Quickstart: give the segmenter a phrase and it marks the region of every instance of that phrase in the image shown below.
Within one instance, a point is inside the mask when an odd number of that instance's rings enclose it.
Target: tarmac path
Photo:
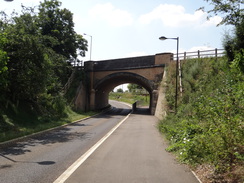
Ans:
[[[158,118],[148,114],[146,110],[142,109],[136,114],[131,114],[127,120],[123,122],[121,126],[79,167],[73,173],[68,179],[63,182],[68,183],[79,183],[77,182],[86,183],[198,183],[197,179],[189,169],[185,166],[176,162],[173,156],[164,150],[167,146],[157,128]]]

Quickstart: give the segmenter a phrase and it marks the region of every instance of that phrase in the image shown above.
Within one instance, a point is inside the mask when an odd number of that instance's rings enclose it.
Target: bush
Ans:
[[[221,59],[216,62],[215,59],[187,60],[182,67],[184,93],[179,105],[177,114],[169,114],[164,121],[160,122],[160,129],[170,141],[169,151],[177,152],[181,161],[189,163],[193,165],[207,163],[214,165],[217,173],[228,173],[234,175],[234,168],[243,166],[244,154],[244,145],[243,141],[244,137],[244,96],[244,86],[243,73],[240,66],[243,62],[243,56],[239,55],[233,62],[230,69],[227,59]]]

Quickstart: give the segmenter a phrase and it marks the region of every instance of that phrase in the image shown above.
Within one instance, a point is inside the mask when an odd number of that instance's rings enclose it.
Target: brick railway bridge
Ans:
[[[162,80],[166,64],[170,62],[173,58],[173,53],[162,53],[154,55],[147,56],[126,58],[109,60],[99,61],[88,61],[84,63],[84,69],[86,76],[86,84],[81,84],[78,88],[74,103],[77,109],[84,110],[94,110],[106,108],[109,104],[108,102],[109,98],[109,94],[116,86],[127,83],[132,83],[137,84],[141,86],[147,90],[150,96],[150,104],[149,108],[152,115],[156,114],[155,113],[158,99],[160,84]]]

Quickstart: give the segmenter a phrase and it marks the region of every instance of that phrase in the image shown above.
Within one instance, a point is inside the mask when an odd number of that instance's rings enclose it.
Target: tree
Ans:
[[[3,48],[7,41],[6,36],[6,35],[0,33],[0,92],[1,90],[0,100],[1,102],[1,99],[5,98],[4,94],[6,89],[8,80],[7,79],[8,69],[7,65],[8,59],[7,54],[3,49]]]
[[[123,93],[123,89],[122,88],[118,88],[117,91],[119,93]]]
[[[244,17],[242,17],[242,19],[239,24],[237,24],[234,28],[233,35],[226,34],[223,41],[224,48],[226,51],[227,56],[230,62],[235,58],[235,55],[242,51],[244,48]]]
[[[44,2],[39,4],[38,22],[38,26],[40,27],[42,35],[45,35],[50,36],[56,40],[56,44],[54,44],[47,42],[47,46],[50,46],[55,52],[64,56],[68,59],[72,57],[76,58],[78,56],[76,55],[84,56],[87,49],[87,41],[80,35],[75,32],[74,29],[73,15],[67,8],[61,9],[60,10],[61,2],[57,0],[44,0]]]
[[[207,11],[209,14],[211,18],[212,14],[217,15],[221,14],[223,19],[222,20],[220,24],[232,25],[236,25],[240,23],[243,16],[243,10],[241,7],[242,3],[243,5],[243,0],[227,0],[223,1],[219,0],[206,0],[204,1],[211,3],[209,4],[213,5],[213,9]],[[204,10],[204,7],[199,8],[203,10]]]
[[[61,2],[57,0],[44,0],[44,2],[40,4],[38,8],[39,10],[37,23],[42,35],[48,37],[45,40],[44,44],[54,50],[57,54],[62,55],[65,59],[58,61],[60,59],[57,59],[55,65],[56,65],[55,70],[56,75],[60,78],[63,86],[67,82],[67,78],[71,71],[67,67],[67,60],[76,59],[78,55],[81,56],[85,56],[85,51],[87,51],[87,42],[82,35],[76,33],[74,30],[73,14],[66,8],[62,9],[60,8]]]
[[[61,2],[55,0],[45,1],[39,5],[39,13],[35,8],[22,6],[22,11],[20,15],[12,13],[10,19],[5,13],[1,13],[0,28],[0,76],[1,86],[0,84],[2,103],[1,101],[0,106],[3,110],[7,105],[4,105],[4,100],[15,104],[22,103],[26,106],[30,106],[31,110],[38,110],[38,113],[49,116],[61,116],[64,109],[65,103],[63,98],[60,94],[65,82],[67,82],[68,75],[71,71],[71,65],[66,61],[70,58],[75,58],[78,54],[83,56],[87,47],[87,41],[80,35],[74,31],[74,24],[72,18],[72,13],[66,9],[60,9]],[[7,94],[2,96],[2,92]]]
[[[139,85],[135,84],[128,84],[128,88],[129,92],[136,92],[134,91],[141,89],[139,90],[143,89],[143,87]]]
[[[224,37],[223,45],[226,51],[227,55],[228,58],[231,63],[235,57],[235,55],[239,53],[243,48],[244,50],[244,14],[242,6],[243,4],[243,0],[227,0],[223,1],[217,0],[205,0],[205,1],[210,3],[214,8],[208,11],[210,17],[213,13],[214,15],[221,14],[223,19],[219,24],[232,25],[234,26],[234,34],[232,35],[226,34]],[[204,10],[204,7],[199,8]]]
[[[5,25],[4,31],[7,36],[8,41],[5,45],[5,51],[8,53],[9,61],[7,65],[8,69],[8,78],[9,82],[8,91],[8,95],[12,101],[26,100],[31,101],[35,101],[38,97],[40,95],[48,90],[49,86],[53,86],[53,83],[56,82],[57,77],[54,75],[52,67],[53,65],[51,58],[55,55],[52,50],[51,50],[43,44],[43,37],[40,33],[36,23],[37,17],[32,15],[27,9],[24,9],[22,15],[18,17],[13,17],[13,23]]]

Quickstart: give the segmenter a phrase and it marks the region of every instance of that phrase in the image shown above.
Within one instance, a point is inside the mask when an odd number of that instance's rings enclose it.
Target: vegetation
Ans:
[[[220,174],[225,181],[229,179],[235,182],[241,181],[241,175],[243,182],[244,171],[243,167],[244,153],[244,112],[244,74],[239,65],[243,66],[244,60],[243,52],[237,54],[234,61],[229,65],[227,59],[223,58],[216,61],[214,58],[202,59],[196,59],[188,60],[182,64],[183,86],[184,92],[182,98],[179,98],[178,113],[176,114],[170,113],[160,124],[160,129],[170,141],[169,151],[177,152],[179,159],[184,162],[189,163],[192,165],[207,164],[214,166],[215,175]],[[168,79],[168,88],[166,96],[169,103],[169,110],[173,109],[174,99],[172,92],[175,86],[172,79]],[[174,65],[169,68],[169,78],[175,77]]]
[[[132,84],[128,84],[128,88],[129,92],[136,92],[137,89],[138,91],[143,89],[143,87],[139,85],[135,84],[130,83]]]
[[[232,25],[236,26],[241,20],[243,16],[243,8],[242,3],[243,5],[243,0],[227,0],[223,1],[217,0],[205,0],[205,1],[210,3],[213,7],[213,9],[206,11],[209,13],[210,17],[207,18],[209,18],[213,15],[211,14],[217,15],[221,14],[222,16],[222,20],[220,24]],[[200,9],[204,10],[206,8],[202,7]]]
[[[144,106],[149,106],[150,98],[149,94],[145,95],[139,93],[125,92],[110,92],[109,99],[125,102],[131,104],[132,104],[138,101],[139,103],[139,105]]]
[[[95,112],[91,112],[83,113],[74,112],[70,107],[66,107],[64,113],[66,114],[65,117],[61,118],[52,118],[40,116],[32,111],[32,110],[28,108],[30,106],[26,106],[23,104],[16,106],[12,104],[8,108],[8,109],[3,112],[1,112],[1,120],[4,120],[4,123],[1,122],[0,131],[0,142],[2,142],[16,138],[24,136],[38,132],[48,129],[63,125],[78,120],[82,119],[95,114]]]
[[[234,31],[234,35],[232,35],[226,34],[224,40],[224,48],[225,48],[228,59],[231,62],[234,58],[235,54],[241,52],[244,47],[244,17],[242,17],[241,21],[237,24],[236,25]]]
[[[2,139],[6,139],[5,136],[11,132],[18,136],[24,133],[30,133],[27,128],[37,131],[43,128],[39,126],[57,126],[54,121],[63,118],[69,119],[71,112],[67,104],[67,100],[62,93],[63,87],[72,71],[72,67],[69,61],[77,58],[78,55],[83,56],[87,48],[87,41],[80,35],[74,31],[73,15],[69,10],[60,8],[62,3],[57,0],[45,0],[36,8],[22,6],[22,12],[19,14],[13,12],[10,17],[1,11],[0,28],[0,120],[0,133]]]
[[[203,171],[208,170],[208,176],[204,173],[204,182],[222,182],[226,183],[230,182],[235,183],[244,181],[244,112],[244,44],[243,40],[244,34],[244,23],[243,10],[241,6],[242,0],[227,1],[205,0],[213,5],[213,9],[208,11],[209,14],[221,14],[224,20],[219,24],[234,25],[233,35],[226,35],[224,39],[224,47],[226,51],[226,57],[215,59],[216,58],[193,59],[183,62],[182,67],[183,96],[178,98],[178,109],[177,113],[169,113],[173,110],[175,101],[174,95],[175,85],[175,81],[170,78],[176,78],[175,71],[175,66],[172,64],[168,69],[168,77],[166,98],[168,102],[168,116],[160,123],[159,128],[165,135],[170,144],[167,150],[176,153],[182,162],[188,163],[194,167],[205,167]]]

